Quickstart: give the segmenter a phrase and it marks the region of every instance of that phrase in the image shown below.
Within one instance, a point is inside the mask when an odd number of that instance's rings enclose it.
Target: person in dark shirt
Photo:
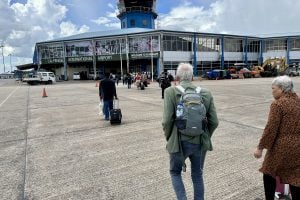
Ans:
[[[127,79],[128,89],[132,88],[131,87],[132,81],[132,76],[129,72],[127,75]]]
[[[164,90],[169,87],[171,86],[171,79],[170,81],[171,76],[169,75],[167,71],[164,71],[161,75],[159,80],[161,89],[162,89],[162,99],[164,99]]]
[[[115,99],[119,99],[117,98],[115,82],[113,80],[109,79],[110,74],[108,73],[105,74],[105,79],[101,80],[101,83],[99,87],[99,95],[101,100],[103,100],[104,112],[105,116],[105,120],[109,120],[109,112],[112,108],[113,110],[113,101],[115,96]]]

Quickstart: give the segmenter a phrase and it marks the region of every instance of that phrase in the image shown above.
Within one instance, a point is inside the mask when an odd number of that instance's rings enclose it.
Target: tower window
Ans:
[[[147,25],[147,20],[143,19],[145,20],[142,20],[142,24],[145,28]]]
[[[135,27],[135,20],[133,19],[131,19],[130,22],[131,27]]]

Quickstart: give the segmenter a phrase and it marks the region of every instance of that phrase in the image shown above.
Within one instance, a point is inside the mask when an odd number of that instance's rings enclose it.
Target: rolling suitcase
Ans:
[[[289,186],[290,185],[281,183],[280,178],[278,177],[276,177],[276,185],[275,196],[278,200],[279,199],[283,197],[288,197],[289,195]]]
[[[112,111],[111,109],[110,112],[110,123],[113,124],[121,124],[122,116],[121,109],[119,107],[119,101],[117,100],[114,100],[113,107]],[[116,101],[118,102],[118,104],[117,102],[118,106],[116,106]]]

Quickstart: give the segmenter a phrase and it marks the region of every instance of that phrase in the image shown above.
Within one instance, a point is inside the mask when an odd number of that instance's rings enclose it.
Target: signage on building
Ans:
[[[116,54],[112,55],[98,55],[97,57],[97,61],[115,61],[120,60],[120,56],[119,54]],[[126,59],[126,55],[124,54],[121,55],[123,61],[123,59]]]
[[[154,58],[158,58],[160,55],[160,53],[158,52],[145,52],[143,53],[130,53],[129,56],[130,59],[148,59],[152,57]]]
[[[93,57],[91,56],[85,56],[83,57],[69,57],[67,58],[67,62],[93,62]]]
[[[48,64],[63,63],[64,62],[63,58],[49,58],[47,59],[41,59],[41,64]]]

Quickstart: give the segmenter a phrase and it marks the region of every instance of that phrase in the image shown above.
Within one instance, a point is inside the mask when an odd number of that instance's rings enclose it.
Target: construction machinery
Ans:
[[[264,71],[260,73],[262,77],[270,77],[279,75],[283,75],[285,74],[288,67],[287,63],[286,65],[286,59],[284,58],[280,58],[276,57],[274,58],[270,58],[264,61],[262,67]]]
[[[243,63],[235,63],[234,65],[229,68],[230,74],[232,79],[233,78],[251,78],[251,73],[249,69],[247,68],[247,64]]]
[[[261,73],[265,71],[264,70],[263,67],[259,66],[252,66],[250,67],[251,73],[251,77],[256,78],[261,77]]]

